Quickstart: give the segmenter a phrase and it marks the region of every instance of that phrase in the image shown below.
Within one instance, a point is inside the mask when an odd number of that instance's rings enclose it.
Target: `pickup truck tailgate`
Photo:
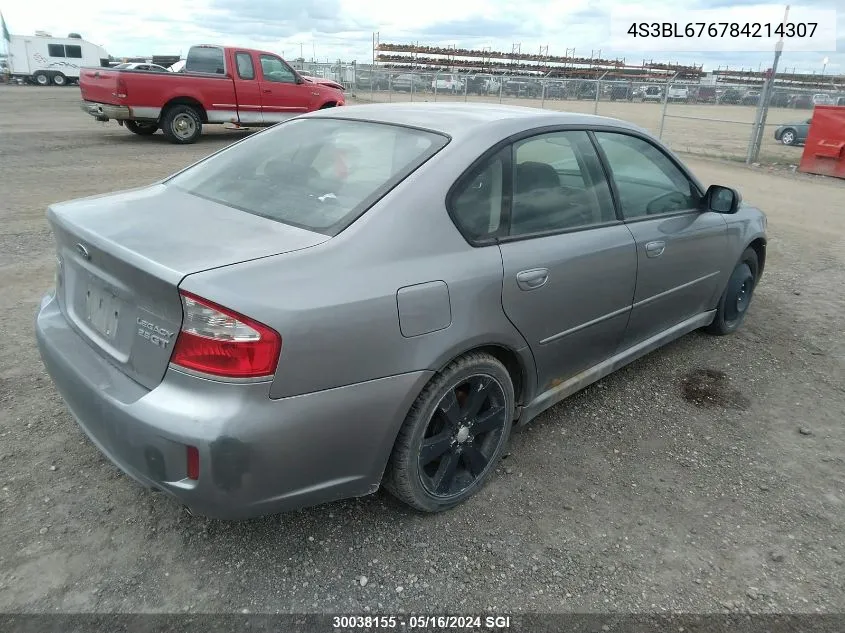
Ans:
[[[126,92],[119,92],[120,80],[120,72],[102,68],[83,68],[80,75],[79,83],[82,99],[91,102],[120,105],[124,104],[124,97],[118,96]]]

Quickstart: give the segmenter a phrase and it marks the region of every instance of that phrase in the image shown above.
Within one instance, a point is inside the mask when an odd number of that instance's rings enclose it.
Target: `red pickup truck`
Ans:
[[[239,127],[268,126],[301,113],[345,104],[343,86],[333,81],[301,76],[280,57],[272,53],[243,48],[204,45],[190,47],[183,72],[161,72],[99,68],[82,68],[79,81],[83,101],[81,108],[100,121],[116,120],[135,134],[152,135],[160,128],[169,141],[179,144],[194,143],[200,136],[203,124],[233,124]]]

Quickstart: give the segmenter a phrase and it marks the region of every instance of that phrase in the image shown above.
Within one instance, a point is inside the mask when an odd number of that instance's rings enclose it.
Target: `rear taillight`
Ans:
[[[128,94],[127,86],[125,80],[122,78],[118,77],[116,84],[116,92],[112,95],[118,98],[127,98]]]
[[[270,377],[275,373],[282,345],[281,336],[274,330],[260,323],[190,293],[182,291],[183,320],[170,362],[180,367],[215,376],[231,378],[255,378]]]

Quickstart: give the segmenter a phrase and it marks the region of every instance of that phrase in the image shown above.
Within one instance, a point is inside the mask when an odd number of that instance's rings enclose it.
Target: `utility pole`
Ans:
[[[750,164],[756,161],[759,155],[768,112],[768,105],[784,43],[782,34],[775,46],[775,54],[770,72],[764,83],[759,100],[755,121],[746,159],[746,164]],[[782,24],[786,23],[791,5],[786,5]]]

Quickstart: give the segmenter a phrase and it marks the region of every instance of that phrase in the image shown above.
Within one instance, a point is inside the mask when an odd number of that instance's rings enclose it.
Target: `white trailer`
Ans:
[[[45,86],[52,84],[60,86],[78,82],[81,68],[108,65],[109,56],[105,49],[95,44],[85,41],[75,33],[66,38],[58,38],[39,32],[32,36],[11,35],[8,48],[9,52],[8,61],[11,76]]]

